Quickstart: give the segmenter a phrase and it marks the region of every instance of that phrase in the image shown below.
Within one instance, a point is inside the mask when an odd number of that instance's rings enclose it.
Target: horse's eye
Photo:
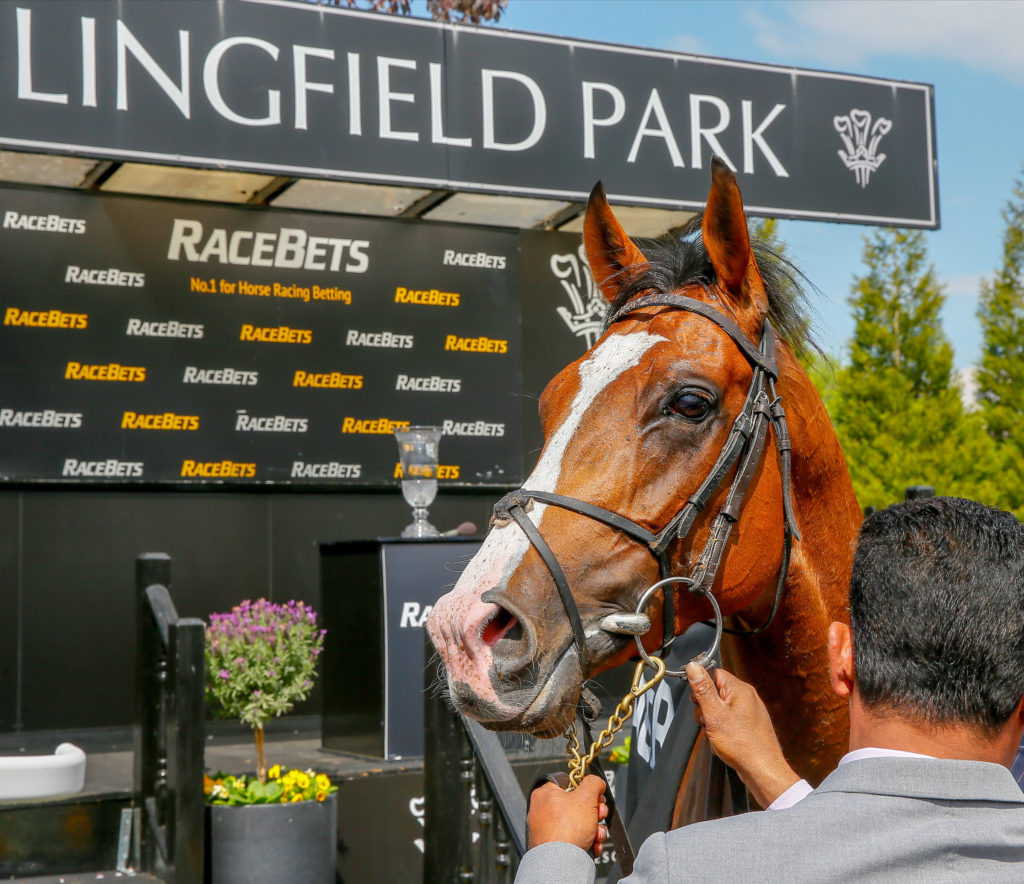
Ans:
[[[666,410],[692,421],[700,421],[707,415],[711,408],[712,403],[707,397],[694,392],[684,392],[671,402]]]

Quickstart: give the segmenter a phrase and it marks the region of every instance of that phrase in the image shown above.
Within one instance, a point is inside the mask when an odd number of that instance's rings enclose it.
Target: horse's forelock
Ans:
[[[671,239],[636,240],[647,261],[625,269],[620,275],[620,288],[606,315],[610,316],[629,301],[646,294],[676,292],[687,287],[700,286],[707,300],[729,308],[715,293],[716,281],[715,272],[701,235],[702,211],[692,219]],[[768,317],[783,340],[796,350],[819,349],[810,332],[808,316],[812,312],[805,289],[817,291],[800,270],[768,240],[751,234],[750,240],[752,250],[764,283],[769,306]]]

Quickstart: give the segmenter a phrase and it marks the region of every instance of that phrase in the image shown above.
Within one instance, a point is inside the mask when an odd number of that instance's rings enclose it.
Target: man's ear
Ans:
[[[850,625],[837,621],[831,623],[828,630],[828,650],[832,687],[834,692],[841,698],[850,698],[854,685],[854,665],[852,635]]]

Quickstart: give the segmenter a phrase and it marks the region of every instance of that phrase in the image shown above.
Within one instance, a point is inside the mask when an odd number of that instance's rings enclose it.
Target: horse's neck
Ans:
[[[861,516],[838,439],[818,394],[787,347],[779,352],[782,374],[779,385],[793,446],[792,459],[793,505],[802,540],[795,542],[782,602],[771,626],[761,635],[740,637],[726,646],[727,669],[731,664],[743,679],[752,682],[767,703],[788,758],[800,774],[815,782],[830,771],[845,751],[847,739],[846,705],[831,691],[827,654],[827,628],[832,620],[848,620],[848,585],[854,547]],[[751,623],[761,622],[756,616],[750,616]],[[761,602],[770,608],[770,597]]]

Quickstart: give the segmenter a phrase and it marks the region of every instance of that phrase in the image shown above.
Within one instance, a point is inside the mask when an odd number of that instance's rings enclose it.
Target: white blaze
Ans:
[[[584,416],[600,393],[624,372],[638,365],[642,357],[653,345],[667,339],[645,332],[638,332],[630,335],[615,335],[602,342],[579,367],[580,385],[567,417],[549,440],[534,470],[523,486],[528,490],[554,492],[561,474],[564,455]],[[474,596],[505,581],[514,571],[529,548],[529,542],[521,529],[513,523],[489,533],[479,551],[467,567],[453,590],[452,595],[470,594]],[[539,527],[547,505],[536,501],[527,516]]]

